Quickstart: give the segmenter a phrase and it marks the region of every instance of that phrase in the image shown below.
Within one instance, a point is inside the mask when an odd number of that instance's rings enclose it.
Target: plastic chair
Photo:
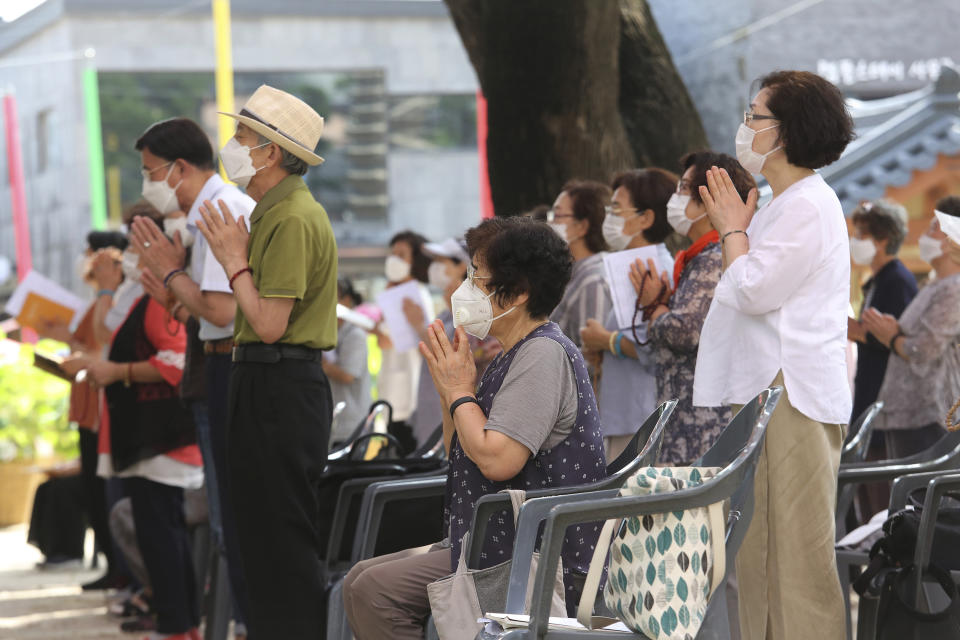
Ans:
[[[892,482],[902,476],[941,471],[950,471],[960,468],[960,431],[947,433],[931,447],[924,451],[906,458],[882,461],[841,464],[838,476],[837,518],[836,522],[837,540],[847,534],[846,515],[851,507],[857,488],[860,484],[883,482]],[[852,633],[850,603],[850,567],[868,565],[869,559],[866,552],[840,550],[836,553],[841,585],[847,610],[848,627],[848,638]]]
[[[372,483],[366,489],[356,527],[357,532],[353,545],[353,563],[372,557],[375,549],[383,511],[392,501],[442,496],[446,489],[446,476],[414,478]],[[665,427],[676,405],[676,399],[664,403],[648,416],[624,451],[607,469],[611,477],[599,483],[527,492],[527,496],[565,495],[571,492],[597,490],[598,484],[612,482],[602,486],[615,486],[618,481],[622,483],[630,469],[652,464],[659,454]],[[489,517],[509,504],[509,498],[504,494],[491,494],[480,499],[475,508],[472,530],[476,530],[478,522],[482,522],[480,535],[472,535],[472,539],[482,539]],[[347,640],[351,635],[342,605],[338,607],[330,606],[328,610],[328,640]],[[342,580],[337,580],[330,591],[328,603],[340,602],[342,585]],[[480,547],[476,546],[475,554],[479,557]],[[471,544],[471,557],[475,551]]]
[[[677,400],[671,400],[662,404],[647,417],[622,454],[607,467],[608,477],[598,482],[586,484],[531,491],[526,492],[527,499],[600,491],[607,489],[619,489],[629,476],[637,469],[643,466],[650,466],[655,463],[659,455],[666,426],[677,404]],[[470,546],[468,554],[468,566],[472,568],[478,567],[489,520],[496,513],[510,508],[510,500],[508,494],[487,494],[477,501],[471,525]]]
[[[373,433],[378,420],[386,414],[386,425],[392,421],[392,406],[385,400],[376,400],[371,406],[366,417],[343,442],[340,446],[329,452],[327,458],[328,462],[342,459],[348,457],[353,449],[356,442],[365,434]]]
[[[523,613],[531,559],[537,531],[543,519],[545,523],[540,550],[540,558],[533,586],[530,627],[492,633],[482,630],[476,638],[506,640],[580,640],[611,637],[610,632],[601,630],[563,631],[547,630],[554,580],[566,529],[577,524],[702,507],[729,499],[731,507],[726,536],[726,565],[728,570],[733,565],[753,513],[753,479],[767,425],[782,392],[781,386],[764,391],[742,408],[711,449],[693,464],[697,466],[723,466],[722,472],[699,486],[665,494],[623,497],[617,496],[614,490],[570,496],[558,496],[528,500],[521,508],[513,555],[505,613]],[[697,640],[729,640],[730,632],[725,589],[718,589],[709,602]],[[639,634],[618,634],[618,637],[644,638]]]
[[[862,462],[865,458],[870,444],[876,417],[878,416],[884,405],[881,400],[868,406],[866,410],[850,425],[850,433],[852,434],[844,446],[841,453],[841,463],[847,463]]]
[[[932,600],[925,589],[926,583],[921,578],[929,564],[932,548],[937,510],[941,500],[946,494],[960,492],[960,473],[942,470],[932,472],[903,476],[894,481],[889,508],[891,513],[903,509],[906,505],[910,494],[919,489],[926,488],[926,492],[914,556],[914,566],[919,569],[913,572],[914,579],[909,582],[906,591],[901,594],[904,599],[910,599],[918,606]],[[879,597],[860,597],[859,603],[857,633],[857,640],[873,640],[877,636],[876,622],[878,611]],[[951,576],[956,584],[960,584],[960,571],[952,571]]]

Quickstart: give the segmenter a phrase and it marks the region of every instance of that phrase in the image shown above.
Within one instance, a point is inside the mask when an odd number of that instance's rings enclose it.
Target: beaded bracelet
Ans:
[[[230,277],[229,282],[229,286],[231,290],[234,290],[234,282],[238,277],[244,273],[248,273],[253,274],[253,271],[251,267],[248,266],[238,271],[232,276]]]
[[[622,341],[623,335],[621,332],[617,331],[615,335],[614,346],[615,350],[614,351],[616,357],[621,358],[625,357],[622,351]]]
[[[740,233],[744,235],[745,237],[749,238],[747,232],[743,230],[734,230],[727,232],[722,236],[721,241],[721,245],[722,247],[727,237],[731,235]]]
[[[186,275],[186,271],[182,268],[178,268],[171,271],[164,277],[163,282],[164,287],[168,288],[170,283],[173,279],[179,275]]]

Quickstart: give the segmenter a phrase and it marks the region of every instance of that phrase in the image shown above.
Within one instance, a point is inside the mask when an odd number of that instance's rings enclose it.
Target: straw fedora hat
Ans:
[[[320,165],[325,160],[314,152],[322,133],[324,120],[315,110],[298,98],[288,93],[266,85],[261,85],[248,100],[239,114],[221,112],[217,113],[236,119],[263,136],[312,166]]]

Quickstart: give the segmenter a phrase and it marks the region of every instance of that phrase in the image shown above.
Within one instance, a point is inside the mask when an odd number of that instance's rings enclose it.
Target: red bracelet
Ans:
[[[252,268],[248,266],[236,272],[229,280],[229,287],[234,291],[234,282],[241,274],[248,273],[253,274]]]

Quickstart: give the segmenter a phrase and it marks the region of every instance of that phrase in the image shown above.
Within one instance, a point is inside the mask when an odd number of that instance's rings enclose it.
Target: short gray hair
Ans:
[[[302,159],[293,154],[278,144],[281,154],[281,160],[280,167],[291,175],[304,176],[308,169],[308,164]],[[258,145],[271,144],[277,144],[258,133]]]
[[[899,250],[906,236],[907,231],[908,215],[906,208],[900,204],[888,199],[878,199],[878,200],[862,202],[851,214],[853,225],[863,227],[875,240],[887,240],[886,251],[887,255],[895,255]]]

